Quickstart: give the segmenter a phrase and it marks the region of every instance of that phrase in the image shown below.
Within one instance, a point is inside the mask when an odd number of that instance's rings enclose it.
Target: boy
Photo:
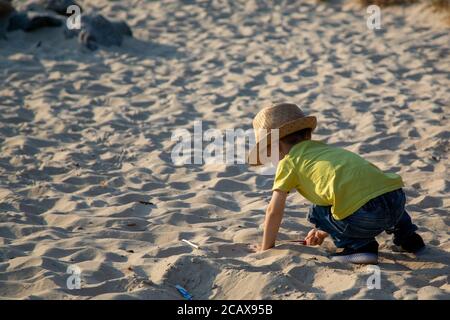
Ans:
[[[322,142],[311,140],[311,134],[316,126],[316,117],[306,117],[296,104],[282,103],[264,109],[257,114],[253,122],[256,138],[256,144],[249,154],[249,164],[260,165],[263,156],[271,157],[270,134],[263,137],[259,136],[262,129],[267,130],[278,129],[278,138],[279,160],[274,181],[272,198],[267,209],[261,250],[267,250],[274,246],[284,211],[287,194],[294,188],[313,204],[307,219],[316,226],[305,238],[306,245],[320,245],[329,234],[336,246],[344,250],[331,256],[334,261],[362,264],[378,264],[378,244],[374,237],[385,231],[394,235],[394,244],[411,253],[417,253],[425,247],[423,240],[416,232],[417,228],[405,210],[405,195],[402,189],[403,185],[401,177],[392,173],[385,173],[375,166],[352,152],[339,148],[329,146]],[[265,140],[268,147],[262,146]]]

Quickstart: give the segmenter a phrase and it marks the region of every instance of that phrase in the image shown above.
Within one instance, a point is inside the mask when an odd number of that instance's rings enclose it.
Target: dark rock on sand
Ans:
[[[78,32],[78,38],[81,44],[91,50],[96,50],[99,45],[108,46],[121,46],[124,36],[132,36],[132,32],[128,25],[124,21],[114,22],[110,21],[98,13],[91,15],[82,15],[81,20],[81,30],[69,30],[65,32],[68,37],[76,35]]]
[[[131,37],[133,36],[131,28],[128,25],[125,21],[114,21],[112,23],[118,31],[119,33],[120,31],[123,35]]]
[[[14,12],[9,18],[9,23],[7,27],[7,31],[9,32],[17,30],[23,30],[28,26],[29,22],[28,16],[26,13],[22,12]]]
[[[4,30],[10,31],[21,30],[28,32],[47,27],[54,27],[66,26],[64,19],[57,14],[66,14],[66,10],[68,6],[76,4],[73,0],[48,0],[30,1],[20,8],[24,11],[16,12],[9,2],[5,0],[0,0],[0,17],[4,17],[4,27],[0,29],[0,36],[4,36]],[[95,50],[100,46],[121,46],[124,37],[128,36],[132,37],[132,31],[125,21],[111,21],[99,14],[83,14],[81,17],[81,28],[70,30],[66,27],[64,28],[64,32],[67,38],[78,36],[79,43],[91,50]]]
[[[42,14],[38,14],[19,12],[15,12],[10,16],[7,31],[23,30],[26,32],[31,32],[42,28],[49,27],[60,27],[63,23],[61,19],[48,15]]]
[[[28,24],[24,29],[24,31],[29,32],[42,28],[49,27],[59,27],[62,25],[62,21],[59,19],[51,16],[43,15],[37,15],[30,18]]]

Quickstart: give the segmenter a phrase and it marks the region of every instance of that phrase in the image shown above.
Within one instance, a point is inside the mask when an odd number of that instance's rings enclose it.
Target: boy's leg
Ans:
[[[393,233],[394,237],[393,241],[396,246],[400,246],[404,250],[411,253],[417,253],[422,250],[425,246],[423,240],[420,235],[415,232],[418,228],[412,221],[410,216],[404,208],[405,207],[406,197],[404,191],[400,189],[392,192],[393,198],[392,200],[398,205],[394,206],[398,208],[398,210],[394,210],[395,213],[394,216],[400,217],[396,219],[393,229],[392,227],[385,231],[389,234]]]
[[[411,219],[408,213],[405,210],[397,224],[395,226],[393,230],[387,233],[394,233],[394,237],[393,241],[395,245],[401,247],[404,251],[416,254],[418,254],[425,248],[425,244],[421,236],[415,232],[418,229],[416,225],[412,223]]]
[[[375,241],[375,234],[368,234],[367,236],[361,237],[357,235],[353,236],[351,232],[348,232],[348,223],[343,220],[340,221],[333,219],[331,211],[331,206],[326,206],[312,205],[307,219],[319,229],[328,233],[332,238],[337,248],[346,248],[357,249],[362,247]],[[384,231],[380,229],[379,233]]]
[[[394,239],[393,241],[395,245],[399,246],[403,243],[418,229],[416,225],[412,223],[412,221],[409,215],[405,210],[404,212],[397,223],[392,231],[388,232],[389,233],[393,233],[394,235]]]

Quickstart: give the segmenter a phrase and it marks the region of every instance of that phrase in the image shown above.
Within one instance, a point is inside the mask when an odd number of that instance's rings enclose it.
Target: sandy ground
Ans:
[[[155,2],[135,1],[109,2],[102,0],[84,7],[98,10],[109,18],[127,19],[136,38],[126,40],[122,47],[91,52],[79,49],[75,39],[65,40],[60,29],[47,29],[32,33],[14,32],[0,43],[0,298],[39,299],[181,299],[173,285],[180,284],[198,299],[449,299],[450,248],[449,235],[450,184],[448,171],[450,38],[448,30],[418,22],[403,9],[388,10],[382,14],[382,31],[367,30],[364,10],[344,9],[341,5],[289,2],[280,5],[250,1]],[[307,247],[281,242],[304,236],[311,226],[306,222],[307,204],[298,194],[290,196],[277,248],[263,253],[249,253],[248,244],[259,242],[273,177],[260,175],[243,165],[173,165],[171,133],[180,127],[192,131],[194,120],[203,120],[204,129],[250,128],[252,117],[266,102],[292,100],[319,119],[315,138],[359,153],[382,168],[401,174],[406,184],[409,211],[430,248],[419,258],[392,251],[389,236],[380,236],[381,289],[367,289],[368,266],[347,266],[331,262],[326,255],[336,249],[328,239],[323,247]],[[81,268],[81,289],[69,290],[67,269],[71,264]],[[199,251],[179,240],[187,239],[201,246]]]

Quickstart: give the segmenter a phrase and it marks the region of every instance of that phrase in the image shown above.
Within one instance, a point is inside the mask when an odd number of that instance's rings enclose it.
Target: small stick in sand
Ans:
[[[195,249],[199,249],[199,246],[196,245],[189,241],[185,239],[180,240],[182,241],[195,248]]]
[[[141,200],[139,200],[139,203],[146,205],[155,205],[151,202]]]
[[[302,239],[303,240],[288,240],[288,242],[290,242],[299,243],[303,245],[306,245],[306,240]]]

